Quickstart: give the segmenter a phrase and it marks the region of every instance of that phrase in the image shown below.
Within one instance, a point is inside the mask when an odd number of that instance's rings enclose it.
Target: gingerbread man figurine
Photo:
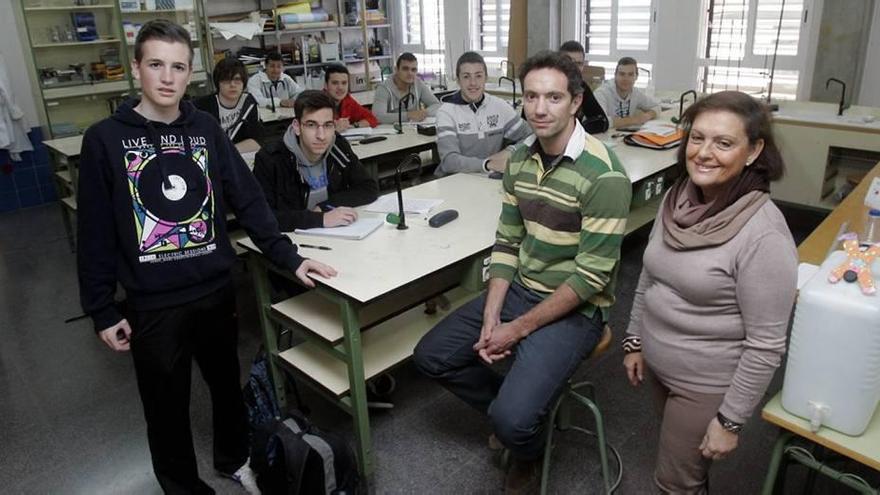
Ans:
[[[853,235],[849,235],[844,238],[843,244],[843,248],[848,256],[847,260],[832,270],[829,274],[828,279],[830,283],[837,283],[841,278],[850,283],[858,281],[862,292],[867,295],[873,295],[876,291],[871,269],[871,265],[874,260],[880,253],[880,244],[871,245],[866,251],[861,251],[857,237]]]

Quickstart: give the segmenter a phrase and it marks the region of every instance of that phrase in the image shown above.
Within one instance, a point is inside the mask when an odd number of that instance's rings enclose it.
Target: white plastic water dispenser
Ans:
[[[864,296],[858,284],[842,280],[834,284],[828,282],[828,273],[848,259],[844,251],[835,251],[800,290],[795,312],[782,393],[782,406],[790,413],[810,421],[813,432],[823,425],[845,434],[856,436],[864,433],[880,400],[880,293]],[[875,281],[880,282],[880,258],[871,265]]]

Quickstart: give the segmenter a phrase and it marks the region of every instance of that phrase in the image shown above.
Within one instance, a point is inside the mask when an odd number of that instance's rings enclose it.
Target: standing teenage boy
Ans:
[[[411,93],[412,99],[404,102],[402,118],[406,122],[422,122],[428,117],[434,117],[441,104],[428,86],[418,78],[418,60],[412,53],[404,52],[398,57],[392,78],[381,83],[376,89],[372,108],[380,122],[387,124],[398,123],[398,108],[401,97]]]
[[[349,93],[349,71],[345,66],[338,64],[333,64],[325,67],[325,91],[335,102],[337,107],[336,126],[336,131],[342,132],[352,127],[376,127],[379,123],[375,116],[367,109],[359,104]]]
[[[456,66],[456,78],[461,89],[446,98],[437,113],[437,145],[440,162],[434,173],[440,176],[461,172],[503,172],[515,144],[529,136],[531,129],[510,104],[499,98],[485,92],[487,68],[483,57],[475,52],[466,52],[459,57]]]
[[[586,133],[575,117],[580,104],[583,89],[580,71],[567,56],[546,51],[527,59],[519,74],[524,90],[524,113],[534,132],[513,154],[503,180],[502,210],[489,269],[490,278],[487,291],[446,318],[421,339],[413,354],[418,368],[490,418],[494,432],[489,445],[508,447],[514,460],[505,480],[506,492],[530,493],[536,488],[545,438],[543,429],[549,409],[570,377],[598,342],[614,301],[614,288],[624,231],[630,204],[631,184],[620,162],[599,140]],[[488,365],[509,358],[513,360],[506,376],[497,375]]]
[[[270,52],[265,59],[265,71],[260,71],[251,76],[247,83],[247,90],[256,100],[261,107],[271,108],[274,97],[276,106],[287,107],[292,107],[295,98],[303,90],[291,77],[284,72],[284,66],[281,54],[277,52]]]
[[[113,350],[132,352],[155,475],[166,493],[214,493],[198,476],[189,418],[191,363],[194,358],[211,392],[214,434],[214,467],[222,474],[236,478],[250,491],[257,489],[246,463],[248,456],[246,413],[239,381],[235,293],[229,274],[236,257],[226,232],[225,205],[229,205],[262,252],[274,262],[294,272],[303,285],[314,286],[309,275],[335,276],[333,268],[298,256],[296,247],[281,233],[253,177],[220,126],[210,116],[181,101],[191,76],[192,49],[189,31],[164,19],[145,23],[136,40],[132,72],[142,85],[143,98],[125,102],[113,116],[90,127],[84,135],[79,179],[78,230],[78,272],[82,307],[92,318],[100,339]],[[127,310],[124,317],[114,302],[117,282],[127,291]]]

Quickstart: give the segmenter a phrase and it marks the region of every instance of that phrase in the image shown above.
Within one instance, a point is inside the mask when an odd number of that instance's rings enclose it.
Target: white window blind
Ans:
[[[654,21],[654,0],[581,0],[580,5],[583,15],[579,36],[585,48],[589,65],[606,67],[605,78],[612,80],[617,61],[622,57],[629,56],[637,60],[640,68],[651,70],[655,55],[652,44]],[[640,88],[648,87],[651,78],[651,73],[642,71],[635,85]]]
[[[612,0],[588,0],[584,9],[584,18],[585,48],[587,53],[593,55],[610,55],[612,24]]]
[[[476,4],[478,24],[473,45],[476,50],[483,52],[497,53],[508,46],[510,14],[510,0],[479,0]]]
[[[401,32],[403,33],[401,51],[408,51],[413,53],[419,61],[419,73],[424,74],[438,74],[442,69],[445,73],[445,45],[444,0],[398,0],[401,14]]]
[[[779,40],[777,55],[797,56],[802,15],[804,6],[802,1],[788,0],[758,0],[755,30],[753,54],[758,55],[772,55],[776,47],[777,31]]]
[[[650,45],[651,12],[651,0],[617,0],[616,45],[617,50],[637,50],[644,51],[648,50]]]
[[[773,98],[796,99],[799,79],[798,59],[801,25],[805,6],[803,0],[703,0],[706,7],[703,22],[704,27],[702,44],[704,57],[699,76],[702,91],[711,92],[726,90],[739,90],[758,96],[767,96],[771,84],[770,77],[773,71],[772,94]],[[754,25],[749,25],[750,17],[754,17]]]
[[[401,10],[403,14],[401,17],[402,22],[401,31],[403,34],[403,43],[407,45],[416,45],[421,44],[421,0],[401,0]]]

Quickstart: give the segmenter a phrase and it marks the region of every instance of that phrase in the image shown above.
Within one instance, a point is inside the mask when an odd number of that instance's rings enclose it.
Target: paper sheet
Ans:
[[[404,209],[405,213],[412,213],[425,215],[433,208],[445,201],[441,199],[406,198],[406,191],[404,191]],[[399,208],[398,205],[397,193],[393,192],[380,197],[374,202],[363,208],[367,211],[382,213],[398,213]]]
[[[357,240],[363,239],[379,228],[383,224],[383,220],[378,218],[360,218],[351,225],[327,228],[295,229],[295,234],[321,236]]]
[[[256,34],[262,32],[262,26],[259,24],[251,22],[211,22],[210,24],[211,28],[215,30],[226,40],[232,39],[233,37],[238,36],[248,40],[253,39]]]

